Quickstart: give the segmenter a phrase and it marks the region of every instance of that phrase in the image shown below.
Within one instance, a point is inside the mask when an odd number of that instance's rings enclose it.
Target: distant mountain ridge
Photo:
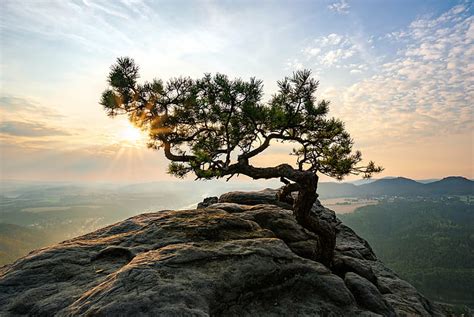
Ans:
[[[319,185],[318,192],[321,198],[352,197],[402,196],[423,196],[446,195],[474,195],[474,181],[468,179],[460,176],[450,176],[440,180],[426,183],[422,183],[408,178],[401,177],[380,179],[369,183],[358,185],[347,183],[321,182]]]
[[[78,195],[99,194],[137,194],[168,193],[189,195],[189,193],[193,193],[197,200],[203,197],[219,195],[227,191],[231,191],[236,189],[255,190],[262,187],[276,188],[282,185],[278,180],[271,180],[264,183],[260,182],[207,182],[205,187],[200,182],[186,181],[159,181],[143,183],[117,184],[73,183],[51,182],[50,183],[13,181],[0,181],[0,197],[21,197],[41,199],[45,196]],[[474,195],[474,181],[460,176],[450,176],[440,180],[434,179],[414,180],[403,177],[387,177],[379,179],[359,180],[348,182],[320,182],[318,192],[321,198],[354,197],[399,196],[468,195]]]

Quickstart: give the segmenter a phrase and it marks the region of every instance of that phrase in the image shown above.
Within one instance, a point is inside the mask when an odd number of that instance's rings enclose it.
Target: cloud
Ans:
[[[286,64],[286,69],[293,70],[300,70],[304,68],[304,66],[302,62],[301,63],[298,59],[294,59],[292,60],[288,60]]]
[[[332,46],[336,46],[340,44],[343,45],[348,43],[349,42],[347,38],[346,38],[342,35],[334,33],[332,33],[326,36],[321,36],[315,39],[314,40],[312,46],[314,47],[308,47],[303,50],[304,53],[309,53],[311,49],[319,49],[328,47]]]
[[[84,1],[77,3],[70,1],[53,1],[43,5],[34,5],[13,1],[6,1],[4,9],[2,28],[11,31],[36,34],[50,40],[63,39],[74,42],[88,50],[103,51],[110,51],[115,47],[113,42],[119,40],[122,45],[134,43],[132,39],[115,25],[141,17],[118,1],[106,1],[102,2],[92,1]]]
[[[19,114],[28,115],[29,117],[33,116],[37,116],[53,118],[62,118],[63,116],[53,109],[48,107],[43,106],[29,99],[15,96],[7,96],[3,95],[5,96],[0,96],[0,109],[2,112],[3,116],[12,115],[16,116]]]
[[[438,17],[417,19],[410,24],[408,28],[397,33],[403,35],[403,44],[394,58],[378,65],[379,72],[348,87],[337,89],[326,97],[332,98],[339,107],[333,109],[334,113],[347,121],[349,129],[361,143],[374,145],[422,142],[430,142],[435,143],[437,138],[448,135],[472,135],[474,128],[473,102],[474,98],[474,39],[473,32],[474,18],[467,13],[465,7],[461,5],[455,7]],[[357,73],[358,68],[353,68],[350,73]],[[386,37],[395,41],[395,37]]]
[[[407,33],[403,31],[393,31],[395,32],[391,32],[379,37],[379,41],[381,39],[388,39],[396,41],[399,41],[407,37]]]
[[[326,36],[322,36],[315,39],[306,47],[302,51],[303,54],[308,61],[324,67],[328,67],[335,66],[358,54],[358,47],[350,38],[339,34],[332,33]]]
[[[7,121],[3,121],[5,122],[0,122],[0,134],[4,134],[14,136],[33,137],[56,136],[66,136],[71,134],[66,131],[52,127],[42,123],[36,122]]]
[[[321,51],[321,48],[315,47],[308,47],[303,50],[304,54],[305,54],[309,57],[313,57],[318,56]]]
[[[9,95],[0,96],[0,135],[2,138],[2,142],[15,144],[20,142],[24,142],[30,138],[34,138],[36,143],[41,142],[48,143],[53,142],[50,137],[69,137],[74,135],[72,127],[64,123],[65,117],[53,108],[36,102],[31,99]]]
[[[342,35],[334,34],[336,33],[332,33],[325,37],[324,36],[319,38],[315,40],[315,43],[320,45],[324,47],[329,46],[333,46],[341,44],[343,42],[344,38]]]
[[[98,1],[84,0],[82,1],[50,1],[43,5],[37,5],[14,1],[6,1],[4,8],[3,20],[0,28],[16,36],[20,34],[28,34],[51,41],[61,40],[69,50],[71,45],[102,56],[110,55],[115,56],[123,52],[146,56],[151,60],[162,59],[168,66],[172,60],[177,62],[192,55],[205,54],[216,54],[250,37],[254,38],[265,31],[267,27],[258,32],[254,27],[262,27],[263,22],[235,27],[244,18],[256,19],[255,16],[241,16],[250,10],[236,10],[230,13],[224,5],[205,2],[188,3],[185,7],[169,5],[152,1],[132,0],[115,1],[111,0]],[[276,17],[269,17],[272,21]],[[253,13],[259,16],[257,11]]]
[[[350,6],[349,5],[345,0],[340,0],[342,1],[331,3],[328,7],[330,10],[340,14],[348,14]]]
[[[337,63],[354,55],[355,54],[355,50],[351,48],[346,50],[343,49],[331,50],[327,52],[320,58],[320,62],[324,65],[329,66],[331,66]]]

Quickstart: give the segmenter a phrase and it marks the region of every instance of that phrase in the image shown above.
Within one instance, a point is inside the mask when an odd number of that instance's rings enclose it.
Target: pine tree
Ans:
[[[197,179],[230,178],[239,173],[255,179],[279,178],[285,185],[280,191],[278,199],[293,203],[294,214],[299,224],[319,235],[323,246],[317,260],[327,265],[331,263],[335,245],[335,231],[332,226],[312,213],[311,209],[317,198],[318,173],[341,180],[345,176],[351,174],[367,177],[383,169],[372,162],[361,166],[361,152],[352,150],[353,142],[342,121],[327,117],[330,102],[323,100],[317,101],[315,95],[318,83],[308,70],[295,71],[293,75],[278,82],[278,92],[267,102],[263,102],[262,81],[252,78],[247,81],[231,79],[222,74],[206,74],[200,79],[174,78],[165,83],[156,79],[151,82],[138,83],[139,69],[131,58],[118,58],[116,65],[112,65],[108,80],[110,87],[103,92],[101,103],[109,116],[126,115],[130,121],[148,133],[150,148],[163,149],[166,157],[170,161],[168,172],[181,178],[192,172]],[[270,167],[254,167],[250,160],[270,148],[271,141],[289,142],[295,146],[292,155],[296,156],[297,162],[295,166],[285,163]],[[295,191],[299,193],[294,201],[290,194]]]

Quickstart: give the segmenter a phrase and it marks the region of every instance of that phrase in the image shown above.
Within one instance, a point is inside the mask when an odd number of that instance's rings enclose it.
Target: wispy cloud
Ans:
[[[0,96],[0,109],[2,114],[2,118],[11,117],[15,118],[19,116],[35,117],[50,118],[65,118],[59,112],[51,108],[39,104],[32,100],[28,98],[19,97],[15,96],[7,96],[3,95],[5,96]]]
[[[427,138],[433,141],[441,135],[468,134],[474,130],[473,110],[474,90],[474,19],[466,10],[466,6],[459,5],[438,17],[430,19],[423,18],[413,21],[407,29],[396,34],[403,34],[405,46],[400,48],[395,58],[380,65],[380,71],[373,76],[347,87],[334,90],[330,94],[341,106],[334,109],[337,114],[347,119],[352,130],[365,142],[377,144],[374,140],[382,140],[386,143],[410,142]],[[397,40],[395,36],[390,40]]]
[[[49,126],[45,124],[37,122],[8,121],[3,121],[5,122],[0,122],[0,134],[5,134],[13,136],[39,137],[48,136],[62,136],[71,135],[68,132],[54,127]]]
[[[356,41],[350,37],[340,34],[332,33],[326,36],[320,36],[311,41],[302,51],[303,55],[311,69],[315,65],[321,68],[329,68],[333,67],[340,68],[346,68],[350,67],[357,72],[361,72],[367,68],[358,66],[362,65],[363,60],[360,47]]]
[[[328,6],[328,7],[330,10],[336,12],[340,14],[348,14],[350,6],[349,5],[345,0],[341,0],[333,3]]]
[[[28,2],[6,1],[4,5],[4,10],[9,13],[2,15],[3,22],[1,26],[5,30],[37,35],[52,40],[62,39],[75,44],[90,51],[92,50],[96,52],[112,51],[116,48],[118,39],[123,44],[133,44],[133,39],[119,28],[120,23],[129,23],[134,19],[142,20],[142,15],[136,14],[119,1],[88,1],[78,2],[66,0],[64,1],[51,1],[42,5],[34,5]]]
[[[0,97],[0,139],[3,146],[8,144],[13,145],[31,146],[31,148],[39,148],[55,150],[59,147],[65,149],[84,147],[84,144],[104,144],[109,143],[114,138],[111,136],[107,136],[105,132],[112,133],[115,129],[108,131],[108,127],[104,126],[100,129],[91,130],[86,127],[77,124],[74,117],[72,118],[68,117],[61,112],[47,104],[40,103],[31,99],[17,96],[8,95]]]
[[[304,66],[302,62],[298,59],[296,58],[294,59],[288,60],[286,63],[286,69],[293,71],[296,70],[300,70],[304,68]]]

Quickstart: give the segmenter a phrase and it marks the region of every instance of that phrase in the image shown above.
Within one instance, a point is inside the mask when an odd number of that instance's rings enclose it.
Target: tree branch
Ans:
[[[264,179],[279,178],[283,177],[294,182],[299,182],[310,174],[315,175],[314,173],[305,171],[300,171],[292,167],[288,164],[281,164],[277,166],[271,167],[255,167],[249,164],[244,160],[240,160],[240,161],[229,166],[223,171],[222,176],[234,174],[242,174],[250,177],[254,179]]]
[[[185,155],[176,155],[171,152],[171,146],[169,142],[163,141],[162,140],[164,149],[165,157],[168,159],[172,161],[183,162],[189,162],[196,159],[196,157],[195,156]]]

